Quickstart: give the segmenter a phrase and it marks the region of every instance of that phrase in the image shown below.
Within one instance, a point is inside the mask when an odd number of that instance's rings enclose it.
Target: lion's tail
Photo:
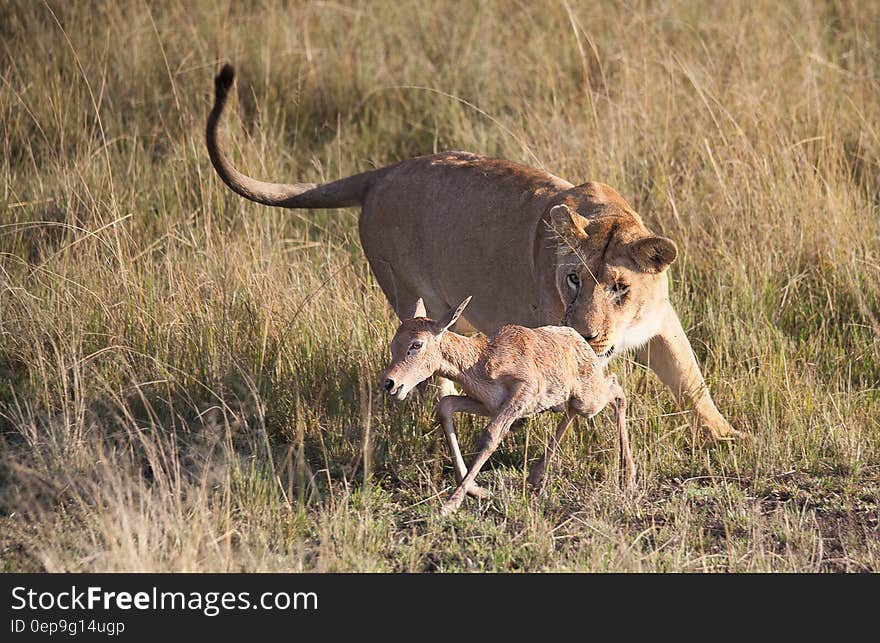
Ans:
[[[284,184],[264,182],[247,176],[234,167],[220,146],[218,138],[218,124],[221,118],[235,74],[233,67],[229,64],[225,64],[215,79],[215,101],[207,122],[206,133],[206,143],[213,166],[221,178],[233,191],[246,198],[266,205],[291,208],[333,208],[355,206],[361,204],[372,181],[380,170],[367,172],[325,184],[304,183]]]

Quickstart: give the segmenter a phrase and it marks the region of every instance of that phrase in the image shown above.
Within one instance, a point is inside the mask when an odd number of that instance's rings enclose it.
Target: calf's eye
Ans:
[[[574,288],[578,288],[580,284],[580,280],[579,276],[575,273],[571,273],[567,275],[567,281],[570,286]]]

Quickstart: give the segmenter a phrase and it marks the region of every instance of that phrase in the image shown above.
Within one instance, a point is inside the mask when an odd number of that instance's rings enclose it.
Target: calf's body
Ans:
[[[621,468],[625,468],[627,485],[633,482],[635,474],[625,423],[625,395],[615,376],[604,374],[604,364],[581,335],[571,328],[550,326],[535,328],[511,325],[504,326],[490,337],[466,337],[449,331],[471,298],[438,321],[427,319],[421,298],[417,303],[410,318],[402,322],[392,342],[392,361],[382,378],[382,385],[390,396],[400,401],[420,382],[436,373],[459,384],[464,395],[446,395],[439,400],[437,413],[448,441],[459,485],[444,506],[444,512],[455,511],[468,493],[482,498],[487,493],[474,483],[476,476],[516,420],[549,410],[566,413],[551,440],[549,450],[530,470],[529,481],[537,487],[542,483],[547,464],[574,417],[580,415],[588,418],[598,414],[610,401],[615,401],[620,437]],[[483,444],[469,469],[464,464],[451,418],[456,411],[492,417],[486,429]]]

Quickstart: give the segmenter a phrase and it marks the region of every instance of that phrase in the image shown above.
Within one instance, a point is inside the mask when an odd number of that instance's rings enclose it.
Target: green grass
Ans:
[[[191,570],[448,571],[492,570],[725,571],[880,571],[880,4],[842,1],[777,2],[485,3],[249,3],[21,2],[0,6],[0,569],[7,571]],[[496,494],[482,506],[471,500],[450,520],[437,512],[454,479],[430,396],[393,407],[374,388],[396,322],[359,249],[356,211],[287,211],[264,208],[229,193],[211,169],[202,139],[215,73],[225,59],[236,63],[239,81],[228,133],[237,163],[252,175],[273,180],[328,180],[438,149],[467,149],[537,165],[573,181],[601,180],[621,191],[653,229],[675,239],[682,254],[671,270],[672,295],[722,413],[752,437],[737,444],[702,445],[656,378],[625,359],[615,365],[630,395],[631,436],[640,476],[638,492],[627,498],[615,487],[615,433],[608,413],[580,424],[562,445],[545,494],[528,492],[523,475],[555,424],[550,415],[532,420],[507,440],[480,477]],[[462,421],[463,449],[473,450],[481,422]]]

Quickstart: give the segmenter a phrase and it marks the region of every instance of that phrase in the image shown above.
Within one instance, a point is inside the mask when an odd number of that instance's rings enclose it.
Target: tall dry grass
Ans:
[[[4,570],[875,570],[879,569],[880,416],[880,4],[841,0],[805,2],[415,2],[95,2],[7,2],[0,6],[0,565]],[[683,252],[672,270],[672,295],[722,411],[753,439],[711,448],[692,441],[687,414],[677,411],[656,379],[624,360],[616,367],[631,394],[632,432],[641,481],[635,498],[622,498],[613,482],[613,432],[607,417],[583,424],[562,447],[550,491],[537,499],[524,490],[523,473],[553,424],[549,417],[532,421],[508,441],[484,475],[497,497],[443,522],[435,514],[453,479],[429,399],[388,407],[372,389],[395,321],[358,248],[355,211],[280,211],[236,198],[214,177],[201,138],[215,72],[225,59],[236,63],[240,84],[228,131],[237,162],[253,176],[324,181],[434,150],[466,149],[522,161],[573,180],[599,179],[616,187],[656,230],[674,238]],[[463,433],[470,444],[481,425],[469,420]]]

